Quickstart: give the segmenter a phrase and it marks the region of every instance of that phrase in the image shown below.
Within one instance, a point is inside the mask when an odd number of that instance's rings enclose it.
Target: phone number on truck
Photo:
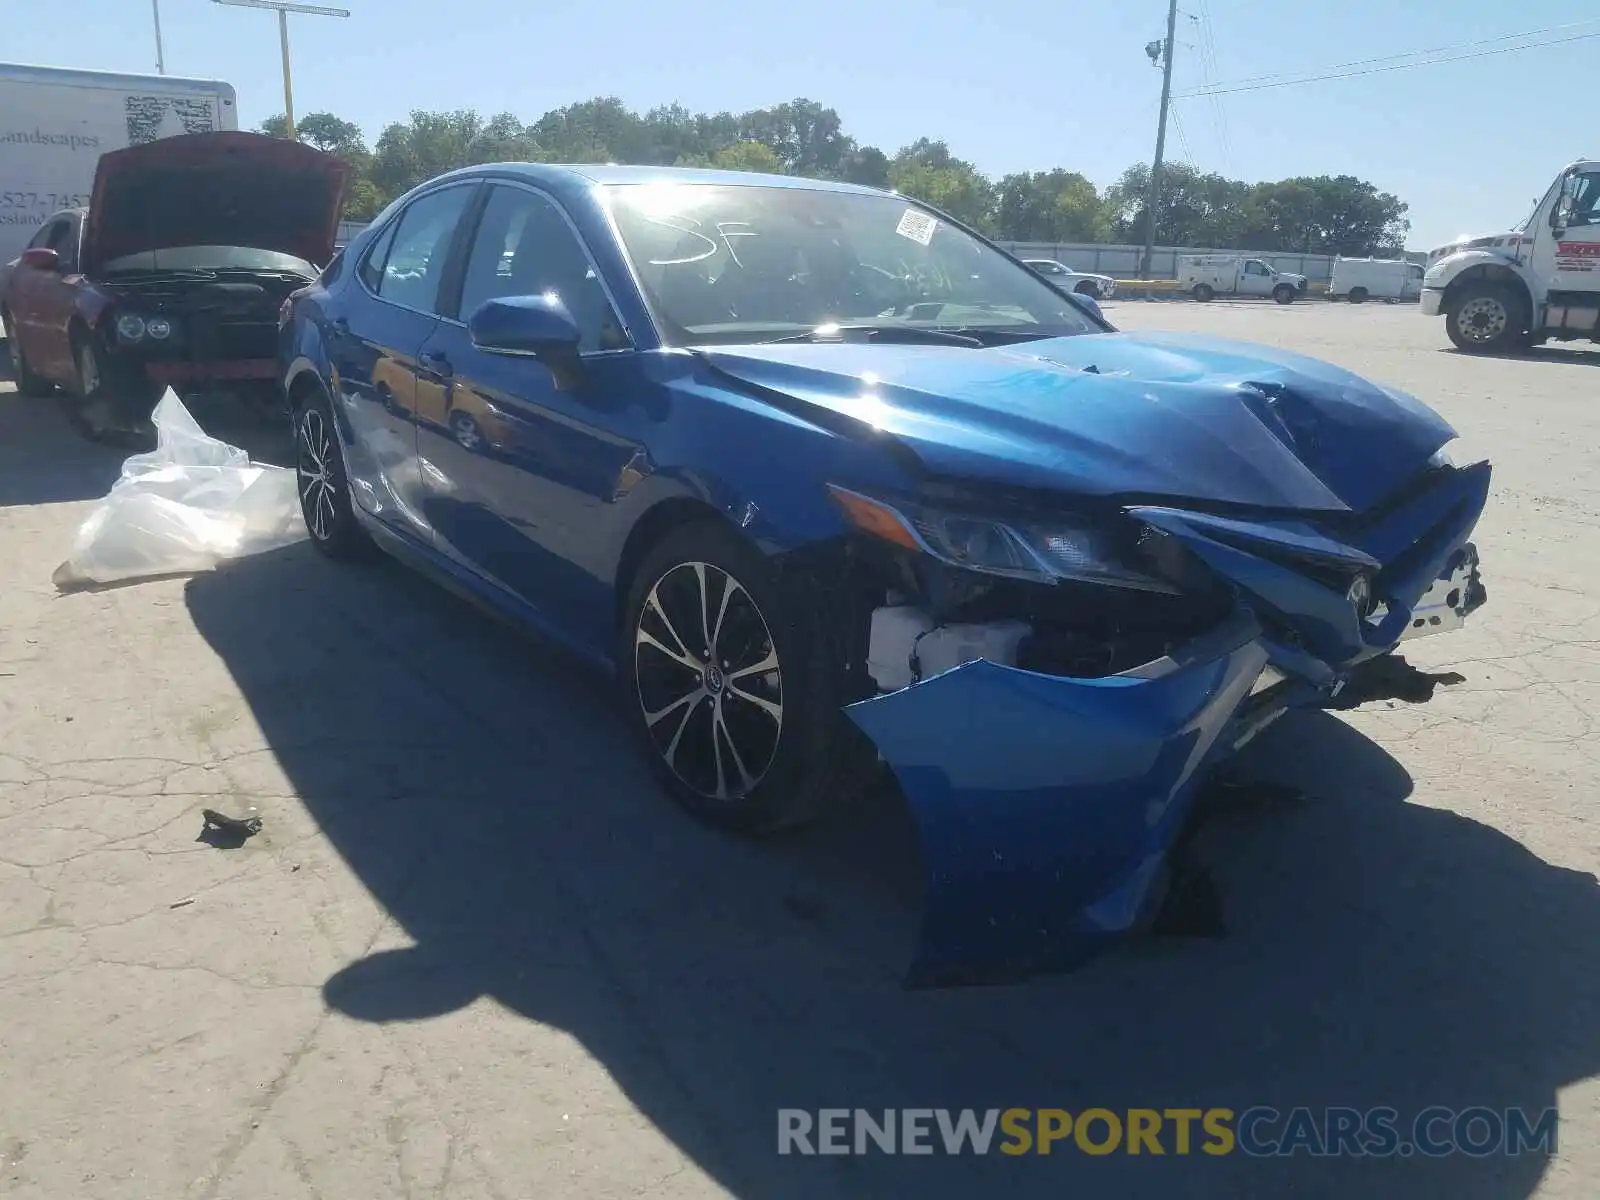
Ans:
[[[18,209],[50,213],[69,208],[86,206],[89,202],[89,195],[79,193],[44,193],[13,191],[0,192],[0,210],[13,210]]]

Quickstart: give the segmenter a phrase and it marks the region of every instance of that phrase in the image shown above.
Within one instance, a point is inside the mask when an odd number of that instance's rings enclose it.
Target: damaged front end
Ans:
[[[872,546],[870,571],[882,601],[874,612],[866,666],[879,692],[844,709],[893,770],[917,822],[928,875],[923,927],[908,982],[922,986],[1010,978],[1076,966],[1110,941],[1149,927],[1167,891],[1172,850],[1188,823],[1197,787],[1209,771],[1292,707],[1335,706],[1342,690],[1406,638],[1456,627],[1486,599],[1470,537],[1488,494],[1489,464],[1458,468],[1437,460],[1398,493],[1365,512],[1282,513],[1120,504],[1063,516],[1035,498],[1010,496],[983,510],[922,494],[914,500],[834,489],[835,499]]]

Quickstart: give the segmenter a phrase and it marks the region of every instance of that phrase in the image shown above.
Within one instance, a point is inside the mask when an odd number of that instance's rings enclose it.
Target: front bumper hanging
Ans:
[[[978,660],[912,686],[848,706],[845,711],[876,745],[896,776],[918,824],[929,879],[922,928],[908,983],[923,986],[1025,975],[1075,967],[1106,942],[1147,923],[1161,898],[1168,852],[1181,831],[1204,766],[1232,747],[1232,722],[1266,667],[1269,656],[1253,620],[1242,616],[1158,678],[1120,676],[1080,679],[1044,675]]]

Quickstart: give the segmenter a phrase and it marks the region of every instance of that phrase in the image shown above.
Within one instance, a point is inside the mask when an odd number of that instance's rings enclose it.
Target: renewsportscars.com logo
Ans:
[[[1226,1108],[1112,1109],[1097,1107],[1074,1112],[1056,1108],[960,1109],[778,1109],[778,1154],[783,1155],[936,1155],[1049,1155],[1056,1150],[1098,1156],[1115,1154],[1280,1157],[1425,1157],[1554,1154],[1557,1147],[1558,1110],[1550,1108],[1533,1115],[1521,1108],[1426,1107],[1407,1119],[1395,1108],[1298,1107],[1285,1111],[1261,1105],[1238,1111]]]

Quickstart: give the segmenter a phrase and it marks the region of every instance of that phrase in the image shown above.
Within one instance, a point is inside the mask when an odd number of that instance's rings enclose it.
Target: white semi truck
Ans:
[[[1423,314],[1444,317],[1449,338],[1460,349],[1492,353],[1525,349],[1548,340],[1600,340],[1600,160],[1578,160],[1559,173],[1526,223],[1519,230],[1460,241],[1431,253],[1420,299]]]
[[[238,129],[235,89],[223,82],[158,75],[133,75],[0,63],[0,267],[17,258],[48,217],[61,210],[87,204],[99,157],[104,152],[176,134]]]

